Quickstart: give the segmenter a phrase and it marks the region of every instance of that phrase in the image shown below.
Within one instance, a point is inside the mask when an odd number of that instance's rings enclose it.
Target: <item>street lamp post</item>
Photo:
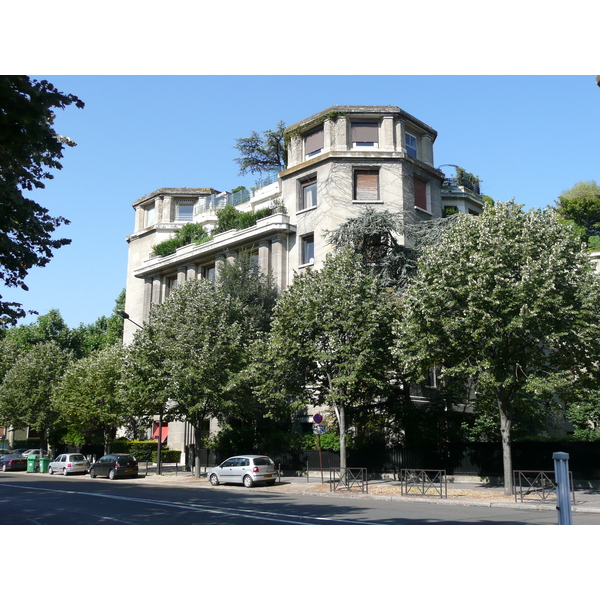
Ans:
[[[157,443],[158,441],[157,452],[157,475],[162,475],[161,462],[161,457],[162,435],[162,412],[159,416],[158,431],[158,436]],[[126,311],[122,310],[118,310],[115,312],[124,319],[129,321],[141,329],[143,329],[143,327],[131,319],[129,315]]]

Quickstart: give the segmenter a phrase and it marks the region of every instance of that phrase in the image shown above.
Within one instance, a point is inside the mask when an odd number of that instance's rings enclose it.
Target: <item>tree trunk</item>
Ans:
[[[335,405],[335,411],[338,422],[339,432],[340,448],[339,452],[340,456],[340,463],[341,483],[344,484],[346,479],[346,468],[347,464],[346,457],[346,432],[345,409],[344,405]]]
[[[498,406],[500,417],[500,425],[502,446],[503,460],[504,486],[504,493],[508,496],[512,496],[514,491],[513,488],[513,474],[512,465],[511,442],[512,415],[507,402],[505,391],[501,388],[497,393]]]
[[[194,476],[199,479],[201,474],[200,471],[201,467],[200,452],[202,440],[202,431],[200,426],[194,426],[194,447],[195,451],[194,470]]]

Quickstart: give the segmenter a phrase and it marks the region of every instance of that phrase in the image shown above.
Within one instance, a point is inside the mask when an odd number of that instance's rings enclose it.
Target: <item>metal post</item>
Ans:
[[[569,454],[564,452],[554,452],[553,456],[555,468],[557,507],[559,517],[558,522],[559,525],[572,525],[572,513],[570,499],[570,492],[569,469],[568,464]]]

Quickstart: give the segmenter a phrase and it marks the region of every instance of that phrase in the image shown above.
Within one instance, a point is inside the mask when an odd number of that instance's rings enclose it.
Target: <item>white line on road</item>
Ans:
[[[314,517],[270,512],[246,509],[226,508],[208,505],[198,505],[186,503],[136,498],[101,493],[66,490],[0,483],[2,485],[15,488],[66,494],[83,495],[132,502],[175,508],[182,510],[188,510],[240,517],[255,520],[270,521],[282,524],[311,524],[309,522],[322,522],[359,525],[367,524],[363,522],[323,517]]]

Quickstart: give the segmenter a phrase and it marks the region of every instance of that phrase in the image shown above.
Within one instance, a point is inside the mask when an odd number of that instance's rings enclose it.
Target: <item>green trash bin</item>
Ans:
[[[36,469],[36,456],[34,455],[29,455],[27,458],[27,473],[35,473]]]
[[[48,457],[42,457],[39,459],[40,463],[40,473],[48,473],[49,469],[50,458]]]

